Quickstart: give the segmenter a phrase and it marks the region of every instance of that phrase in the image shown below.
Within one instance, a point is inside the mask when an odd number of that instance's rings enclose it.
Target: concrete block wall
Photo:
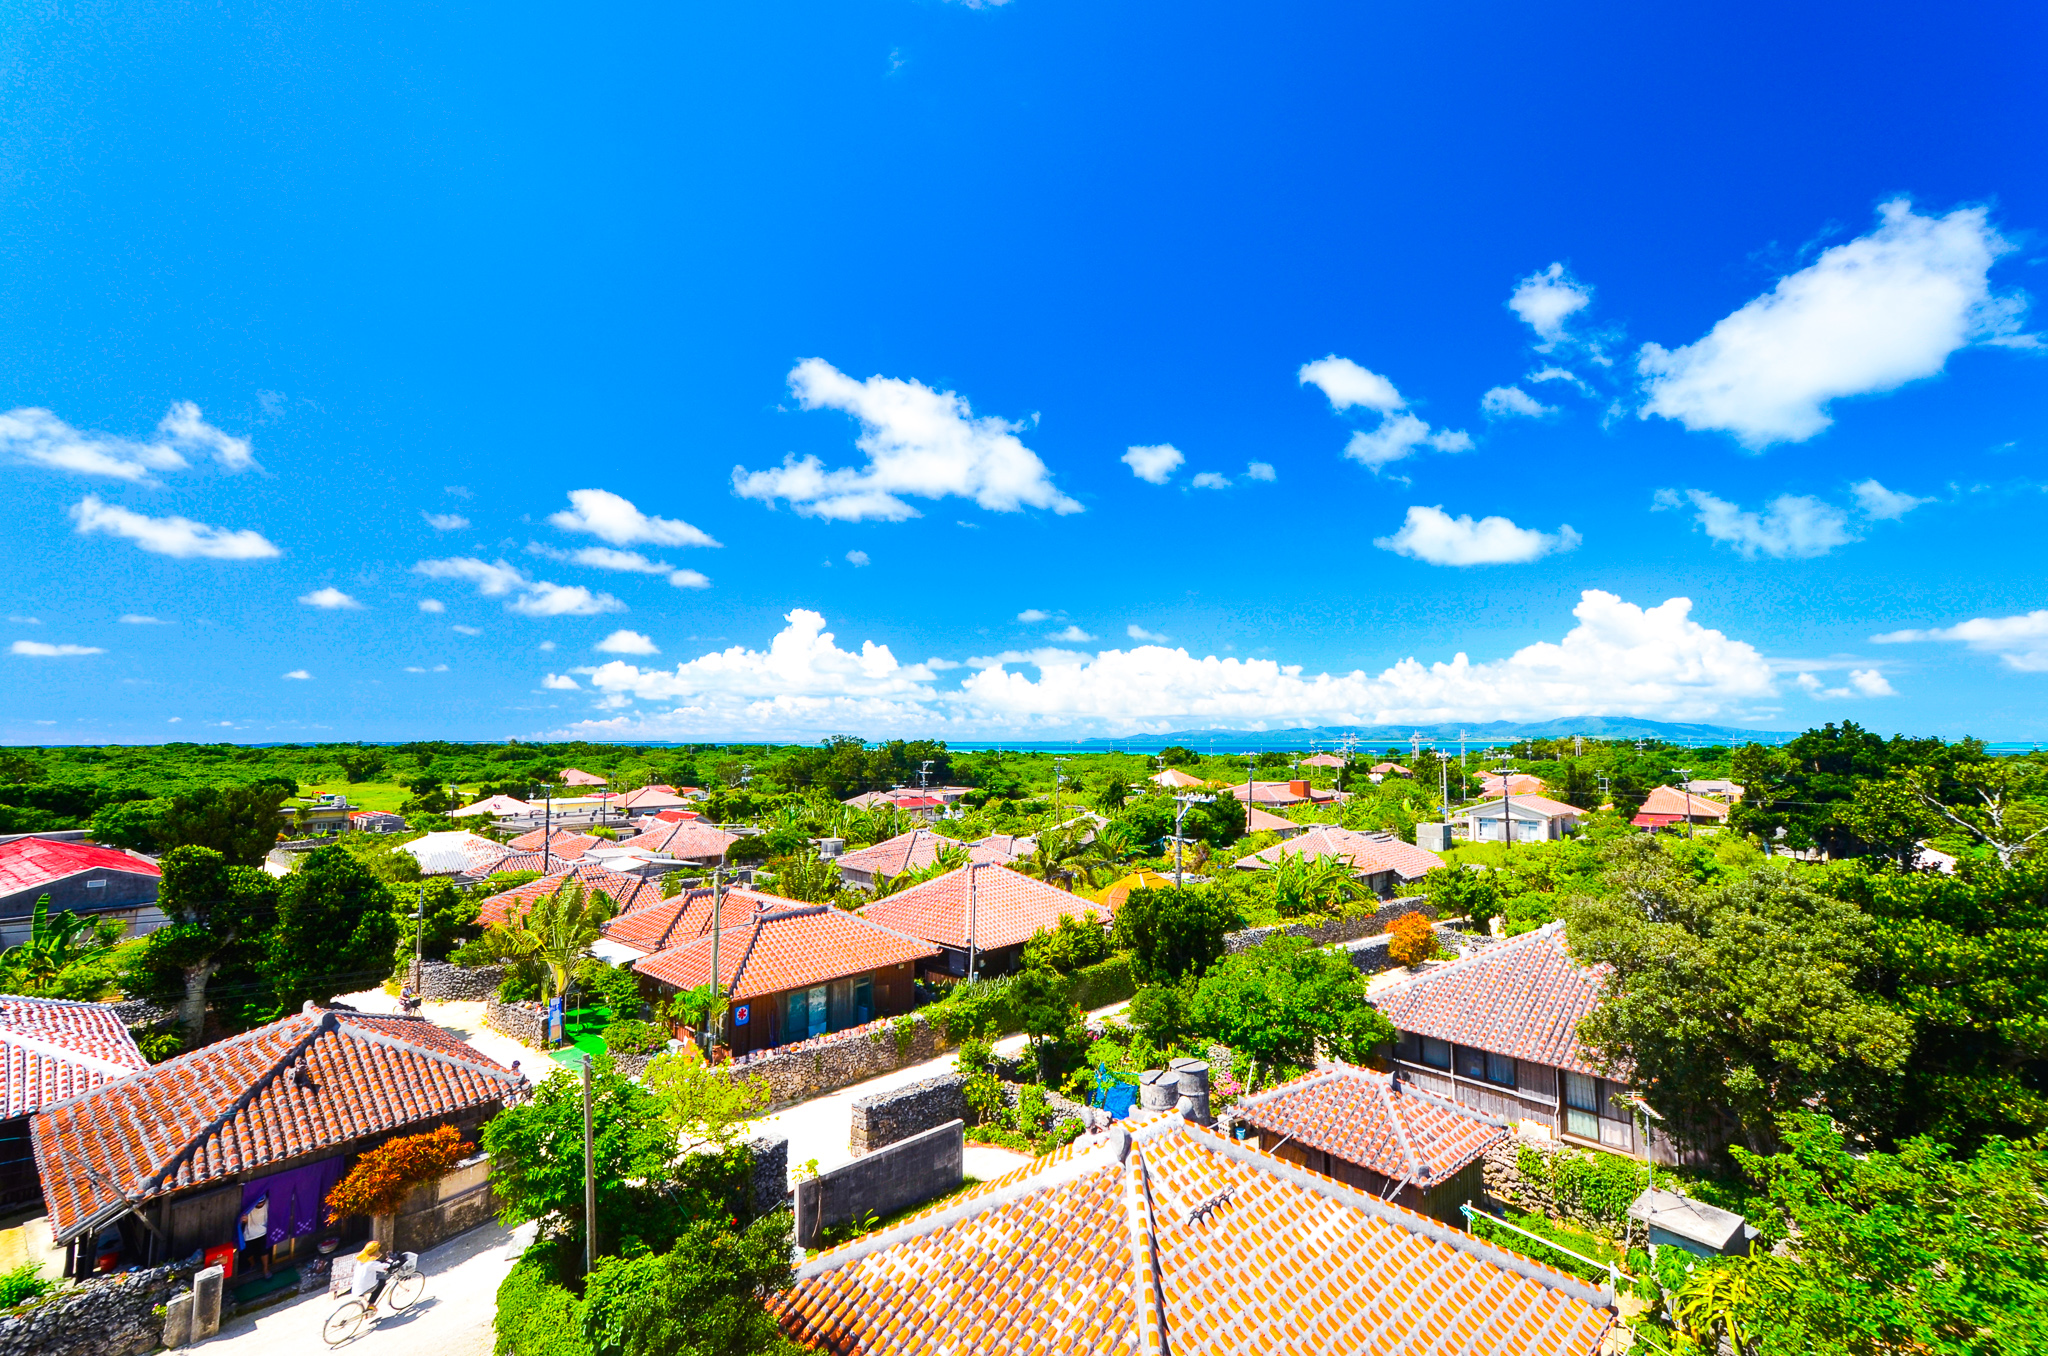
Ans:
[[[789,1206],[788,1155],[788,1141],[786,1137],[762,1136],[749,1141],[747,1146],[753,1155],[751,1182],[754,1214],[758,1216]]]
[[[795,1242],[814,1247],[820,1230],[870,1215],[881,1220],[958,1188],[964,1176],[964,1122],[954,1120],[858,1158],[851,1163],[795,1184]]]

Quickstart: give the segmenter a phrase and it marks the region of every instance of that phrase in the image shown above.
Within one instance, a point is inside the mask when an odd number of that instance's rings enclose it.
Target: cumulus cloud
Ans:
[[[1128,638],[1142,643],[1157,644],[1165,644],[1170,639],[1166,635],[1151,631],[1136,623],[1127,624],[1126,633]]]
[[[864,567],[871,563],[871,559],[865,551],[856,549],[847,551],[845,558],[847,562],[857,568]]]
[[[165,625],[169,623],[150,615],[138,614],[123,614],[118,620],[121,624],[138,625]]]
[[[1427,422],[1406,410],[1406,403],[1388,379],[1334,354],[1303,365],[1297,374],[1302,385],[1315,384],[1330,401],[1333,411],[1340,412],[1356,407],[1376,410],[1382,418],[1374,428],[1353,431],[1343,454],[1377,472],[1384,466],[1407,457],[1425,447],[1450,454],[1472,449],[1473,441],[1463,431],[1433,430]]]
[[[2000,618],[1975,618],[1945,628],[1897,630],[1873,636],[1873,642],[1883,644],[1926,642],[1962,643],[1975,652],[1995,655],[2010,669],[2027,672],[2048,672],[2048,610],[2037,610],[2028,613]]]
[[[105,653],[104,648],[67,644],[56,644],[26,640],[16,640],[9,649],[16,656],[47,658],[85,656]]]
[[[1298,370],[1298,383],[1317,386],[1329,401],[1333,409],[1340,412],[1355,407],[1365,407],[1385,414],[1405,409],[1406,402],[1389,379],[1362,367],[1351,360],[1333,354],[1304,364]]]
[[[1062,514],[1082,512],[1084,506],[1057,489],[1044,462],[1015,436],[1027,425],[975,414],[958,393],[936,391],[916,381],[874,376],[862,381],[847,376],[820,358],[800,361],[789,374],[789,386],[802,409],[842,409],[860,423],[856,445],[869,459],[864,468],[827,469],[816,456],[786,456],[782,467],[752,472],[736,465],[732,477],[735,494],[772,504],[784,499],[801,514],[841,521],[902,520],[921,515],[901,496],[969,498],[985,509],[1008,512],[1036,506]]]
[[[419,599],[418,608],[422,613],[435,614],[441,614],[445,612],[445,604],[435,599]]]
[[[1093,636],[1085,631],[1077,625],[1071,624],[1061,631],[1050,635],[1049,639],[1066,643],[1084,643],[1094,640]]]
[[[673,587],[695,589],[707,589],[712,585],[709,577],[698,571],[691,569],[679,569],[669,574],[669,582]]]
[[[1544,405],[1516,386],[1490,388],[1481,399],[1482,412],[1490,419],[1513,417],[1540,418],[1556,412],[1556,407]]]
[[[330,585],[299,597],[298,601],[303,604],[325,610],[362,610],[364,605],[346,593]]]
[[[1207,489],[1225,489],[1231,485],[1231,481],[1225,476],[1216,472],[1202,472],[1193,477],[1192,484],[1194,488]]]
[[[1033,624],[1053,619],[1055,614],[1041,609],[1029,608],[1018,613],[1016,619],[1019,623]]]
[[[721,544],[688,522],[643,514],[633,503],[619,495],[602,489],[582,489],[569,492],[571,507],[550,515],[548,522],[561,530],[591,535],[619,547],[641,544],[684,547],[716,547]]]
[[[483,634],[482,629],[471,626],[459,624],[455,624],[451,628],[454,632],[466,636],[475,637]]]
[[[1813,672],[1803,671],[1796,674],[1796,684],[1810,696],[1821,699],[1840,700],[1861,697],[1881,697],[1898,695],[1879,669],[1854,669],[1849,672],[1847,686],[1828,688]]]
[[[205,422],[198,405],[183,401],[174,403],[158,425],[154,440],[141,441],[78,430],[44,408],[24,407],[0,414],[0,455],[56,469],[141,483],[152,481],[151,472],[182,469],[189,465],[187,454],[209,454],[223,467],[234,472],[256,466],[249,441],[231,436]]]
[[[1247,478],[1255,481],[1272,482],[1277,480],[1277,475],[1275,467],[1269,463],[1261,461],[1249,461],[1245,473]]]
[[[1531,562],[1553,552],[1570,551],[1582,542],[1580,534],[1566,524],[1555,534],[1519,527],[1505,517],[1491,516],[1475,521],[1469,514],[1453,518],[1439,507],[1410,506],[1402,527],[1391,536],[1375,539],[1375,546],[1436,565],[1459,566]]]
[[[419,561],[413,571],[430,578],[464,580],[474,584],[481,597],[508,597],[507,610],[530,616],[595,615],[626,610],[624,603],[609,594],[595,593],[582,586],[565,586],[544,580],[536,580],[504,561],[486,562],[473,556]]]
[[[544,676],[542,683],[543,688],[550,690],[577,691],[583,690],[581,686],[573,677],[566,675],[559,675],[550,673]]]
[[[459,514],[440,514],[422,511],[422,517],[434,530],[443,532],[467,529],[471,525],[469,519]]]
[[[129,540],[145,551],[175,558],[204,558],[228,560],[266,559],[282,555],[280,549],[253,530],[234,530],[206,525],[180,516],[154,518],[103,502],[96,496],[88,496],[69,511],[80,535],[100,533]]]
[[[1677,350],[1644,344],[1636,362],[1645,400],[1639,414],[1677,420],[1690,430],[1725,430],[1754,451],[1780,441],[1803,442],[1831,425],[1830,401],[1881,392],[1940,373],[1949,355],[1972,343],[2032,344],[2018,329],[2026,301],[2018,293],[1995,295],[1987,277],[1994,262],[2014,248],[1991,227],[1984,207],[1962,208],[1940,217],[1917,214],[1903,197],[1881,205],[1877,230],[1822,253],[1812,265],[1781,278],[1773,289],[1720,320],[1706,336]]]
[[[1565,382],[1581,393],[1589,396],[1593,394],[1593,388],[1583,379],[1573,372],[1565,368],[1553,365],[1544,367],[1527,375],[1526,379],[1534,383],[1544,383],[1556,381]]]
[[[1156,485],[1166,484],[1174,471],[1184,463],[1185,455],[1170,444],[1149,446],[1130,446],[1120,460],[1131,468],[1137,478]]]
[[[1533,329],[1542,341],[1538,351],[1546,351],[1568,337],[1568,320],[1591,303],[1591,288],[1572,278],[1560,262],[1553,262],[1547,268],[1521,279],[1506,304],[1516,315]]]
[[[1901,518],[1909,511],[1933,499],[1890,490],[1873,478],[1851,485],[1851,492],[1865,515],[1874,520],[1893,520]]]
[[[1622,714],[1674,719],[1742,716],[1750,703],[1777,696],[1772,666],[1754,647],[1692,620],[1690,599],[1678,598],[1647,608],[1589,589],[1575,608],[1576,623],[1560,640],[1532,643],[1501,659],[1475,663],[1463,654],[1429,664],[1408,657],[1378,673],[1306,673],[1302,666],[1272,660],[1205,657],[1151,644],[1093,654],[1053,648],[968,659],[972,671],[956,689],[941,690],[929,665],[901,663],[882,645],[841,649],[818,613],[797,609],[764,651],[737,646],[659,671],[614,661],[586,672],[591,686],[609,695],[668,706],[657,713],[612,715],[573,726],[580,736],[622,738],[826,733],[847,728],[1009,738],[1036,732],[1158,733],[1193,727],[1279,729],[1310,725],[1376,725]],[[1034,666],[1035,678],[1014,666]]]
[[[596,644],[595,648],[601,652],[620,654],[645,655],[660,654],[659,649],[649,636],[627,629],[620,629],[612,633]]]
[[[1808,558],[1823,555],[1836,547],[1860,539],[1850,528],[1846,511],[1811,496],[1784,494],[1770,501],[1763,513],[1747,511],[1704,490],[1675,491],[1659,490],[1652,503],[1656,509],[1680,508],[1688,500],[1696,510],[1695,520],[1711,539],[1727,543],[1747,559],[1761,554],[1777,558]]]
[[[286,680],[310,681],[313,677],[308,670],[298,669],[286,673],[280,676]]]
[[[1354,431],[1344,450],[1344,455],[1376,471],[1389,463],[1404,459],[1424,447],[1447,453],[1467,451],[1474,447],[1471,438],[1462,431],[1432,430],[1426,422],[1410,413],[1386,417],[1376,429]]]

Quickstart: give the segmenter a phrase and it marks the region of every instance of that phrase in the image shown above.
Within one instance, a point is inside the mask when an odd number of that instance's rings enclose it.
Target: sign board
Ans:
[[[735,1026],[744,1026],[748,1024],[750,1019],[750,1004],[743,1004],[734,1005],[733,1012]]]
[[[550,1001],[546,1018],[547,1038],[549,1045],[559,1045],[564,1039],[563,1023],[564,1019],[562,1002],[559,996]]]

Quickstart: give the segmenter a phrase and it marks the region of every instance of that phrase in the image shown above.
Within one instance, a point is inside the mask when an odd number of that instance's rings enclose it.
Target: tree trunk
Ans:
[[[185,1033],[186,1049],[195,1049],[202,1043],[207,1002],[207,990],[211,976],[219,969],[217,961],[210,960],[184,968],[185,995],[178,1008],[178,1020]]]

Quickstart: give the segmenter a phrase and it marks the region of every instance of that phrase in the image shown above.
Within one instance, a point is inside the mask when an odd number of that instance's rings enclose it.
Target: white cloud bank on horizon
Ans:
[[[1693,621],[1686,597],[1645,609],[1602,591],[1586,589],[1574,611],[1576,625],[1558,642],[1534,642],[1499,660],[1474,663],[1464,654],[1428,665],[1409,657],[1378,673],[1314,674],[1272,660],[1205,657],[1153,644],[1097,653],[1052,649],[985,657],[955,688],[942,689],[931,665],[900,662],[887,647],[865,641],[857,651],[840,648],[819,612],[796,608],[765,651],[736,646],[663,669],[643,669],[621,660],[574,670],[611,703],[633,700],[671,704],[666,710],[582,721],[559,733],[564,737],[647,738],[844,732],[1015,736],[1028,733],[1160,733],[1181,728],[1224,725],[1256,729],[1322,724],[1369,725],[1612,714],[1689,720],[1741,713],[1746,703],[1777,696],[1773,667],[1753,646]],[[1036,679],[1010,669],[1012,664],[1036,665]]]
[[[1354,430],[1342,454],[1365,465],[1377,474],[1387,464],[1409,457],[1425,447],[1449,454],[1471,450],[1474,444],[1466,432],[1445,429],[1433,430],[1428,423],[1407,410],[1407,403],[1389,379],[1334,353],[1303,364],[1297,372],[1299,385],[1315,385],[1329,401],[1333,412],[1340,413],[1356,407],[1378,411],[1381,421],[1371,429]]]
[[[1780,278],[1774,288],[1725,317],[1697,342],[1669,350],[1650,342],[1638,350],[1637,367],[1646,399],[1638,414],[1678,420],[1689,430],[1727,431],[1753,451],[1781,441],[1803,442],[1831,425],[1830,401],[1885,391],[1941,373],[1950,354],[1973,343],[2036,346],[2018,327],[2027,302],[2021,293],[1993,294],[1987,276],[1994,262],[2015,248],[1990,226],[1985,207],[1961,208],[1939,217],[1915,214],[1908,199],[1898,197],[1879,206],[1880,225],[1868,234],[1824,251],[1810,266]]]
[[[2037,610],[2024,614],[2000,618],[1976,618],[1945,628],[1897,630],[1871,637],[1873,643],[1890,644],[1925,642],[1963,643],[1976,652],[1996,655],[2007,668],[2024,672],[2048,672],[2048,610]]]
[[[154,441],[142,441],[78,430],[46,409],[26,407],[0,413],[0,453],[18,460],[56,469],[150,484],[152,471],[182,469],[190,465],[185,454],[210,453],[223,468],[238,471],[255,467],[250,441],[227,434],[206,422],[199,407],[191,401],[176,401],[158,424]]]
[[[1083,505],[1056,488],[1045,463],[1016,437],[1029,423],[974,415],[966,399],[953,391],[935,391],[919,382],[876,375],[863,381],[849,377],[819,357],[800,361],[788,375],[789,388],[803,410],[838,409],[853,416],[861,425],[855,446],[869,458],[866,467],[826,469],[818,457],[786,455],[782,466],[754,472],[735,465],[731,479],[736,495],[772,504],[783,499],[801,515],[851,522],[875,519],[897,522],[922,515],[900,496],[938,499],[950,496],[971,499],[986,510],[1012,512],[1031,506],[1063,514],[1083,512]]]
[[[1562,525],[1556,534],[1521,528],[1505,517],[1491,516],[1475,521],[1469,514],[1453,518],[1439,506],[1410,506],[1402,527],[1390,536],[1375,539],[1374,546],[1436,565],[1450,566],[1525,563],[1555,552],[1569,552],[1581,544],[1583,537],[1569,525]]]

